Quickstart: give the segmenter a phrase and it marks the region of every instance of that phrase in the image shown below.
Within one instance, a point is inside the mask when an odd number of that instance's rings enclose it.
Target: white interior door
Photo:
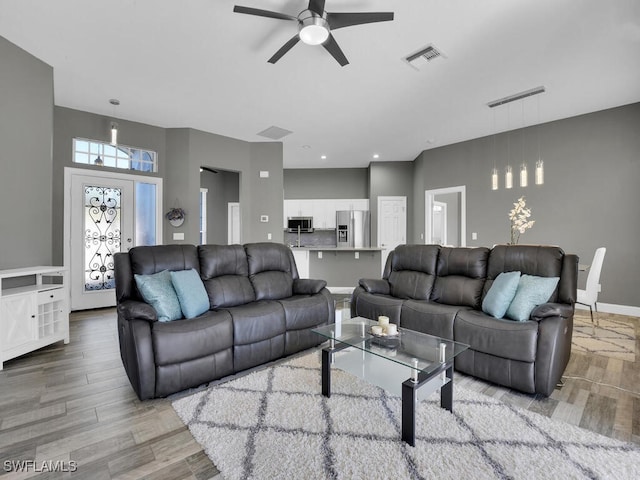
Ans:
[[[71,176],[70,209],[70,253],[69,257],[71,300],[71,310],[78,310],[111,306],[115,305],[115,285],[113,256],[116,252],[127,251],[134,245],[134,182],[129,180],[106,178],[98,176],[75,174]]]
[[[240,204],[237,202],[228,202],[228,244],[231,245],[236,244],[240,244]]]
[[[389,253],[397,246],[406,243],[406,225],[407,221],[406,214],[406,197],[392,197],[380,196],[378,199],[378,246],[383,249],[381,253],[381,271],[383,271]]]

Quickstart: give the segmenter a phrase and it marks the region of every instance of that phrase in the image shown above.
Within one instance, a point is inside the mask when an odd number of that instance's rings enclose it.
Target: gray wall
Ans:
[[[520,238],[520,243],[558,244],[567,252],[579,254],[582,263],[590,264],[596,247],[603,246],[608,248],[601,276],[602,292],[599,298],[601,302],[634,306],[640,306],[637,285],[640,266],[637,241],[640,237],[639,190],[640,169],[640,103],[548,123],[524,129],[524,158],[528,161],[530,186],[526,188],[516,186],[511,190],[505,190],[501,175],[499,191],[490,190],[490,173],[495,160],[500,171],[506,164],[507,141],[510,141],[514,170],[522,161],[521,137],[519,131],[497,135],[495,139],[487,137],[425,151],[415,161],[413,222],[415,226],[412,242],[420,243],[420,233],[424,232],[424,190],[466,185],[467,205],[467,246],[491,245],[510,241],[508,213],[519,197],[524,195],[536,224]],[[541,154],[545,163],[545,183],[541,186],[533,185],[532,173],[533,163],[538,156],[537,135],[540,139]],[[471,240],[471,232],[479,233],[476,241]],[[585,276],[580,276],[579,283],[584,286]]]
[[[100,141],[110,141],[110,122],[114,118],[62,107],[55,106],[54,111],[53,159],[53,252],[54,262],[63,263],[64,220],[64,167],[85,168],[89,174],[91,170],[109,171],[127,174],[165,177],[166,183],[167,169],[166,140],[165,129],[140,123],[116,119],[119,125],[118,140],[121,144],[155,151],[158,156],[158,173],[127,171],[112,168],[77,164],[72,162],[73,139],[77,137]],[[164,220],[165,233],[170,227],[168,221]]]
[[[0,206],[0,269],[52,264],[52,181],[51,147],[53,132],[53,69],[49,66],[0,36]]]
[[[207,243],[218,244],[227,244],[228,238],[228,202],[239,202],[239,184],[240,180],[238,172],[231,172],[217,169],[216,173],[205,170],[200,174],[201,182],[201,188],[208,188],[207,199]]]
[[[284,169],[284,199],[350,199],[369,198],[368,169],[364,168],[337,168],[333,169]]]
[[[283,212],[282,195],[283,189],[282,142],[266,142],[250,143],[223,136],[191,129],[170,129],[167,136],[168,176],[170,180],[165,183],[165,200],[179,198],[182,207],[186,209],[188,216],[186,222],[176,231],[184,231],[186,243],[198,243],[199,229],[197,213],[199,209],[200,167],[204,166],[212,168],[240,172],[240,195],[241,239],[243,243],[262,241],[268,241],[268,234],[272,235],[271,241],[283,242],[282,222]],[[260,222],[260,215],[267,215],[270,220],[264,224]],[[269,178],[260,178],[260,171],[269,171]],[[175,242],[168,239],[168,230],[165,230],[165,242]],[[188,212],[197,212],[191,216]]]

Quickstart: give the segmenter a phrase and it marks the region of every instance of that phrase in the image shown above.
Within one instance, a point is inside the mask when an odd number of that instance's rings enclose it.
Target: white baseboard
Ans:
[[[598,302],[598,311],[605,313],[610,313],[631,316],[640,317],[640,307],[605,303]],[[576,309],[589,310],[589,307],[580,304],[576,304]]]

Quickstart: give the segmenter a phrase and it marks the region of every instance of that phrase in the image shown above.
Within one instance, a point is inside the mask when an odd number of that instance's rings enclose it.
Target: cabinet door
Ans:
[[[35,340],[36,336],[36,316],[37,310],[36,295],[32,294],[27,294],[23,295],[17,295],[5,298],[0,301],[0,318],[2,321],[2,329],[0,333],[0,340],[2,343],[2,349],[7,350]]]

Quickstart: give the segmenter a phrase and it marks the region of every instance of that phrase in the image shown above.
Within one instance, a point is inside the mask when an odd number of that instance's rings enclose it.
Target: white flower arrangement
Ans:
[[[520,197],[517,202],[513,204],[514,208],[509,213],[509,218],[511,222],[511,244],[514,245],[518,243],[520,235],[533,226],[536,220],[528,220],[531,215],[531,210],[526,207],[525,197]]]

